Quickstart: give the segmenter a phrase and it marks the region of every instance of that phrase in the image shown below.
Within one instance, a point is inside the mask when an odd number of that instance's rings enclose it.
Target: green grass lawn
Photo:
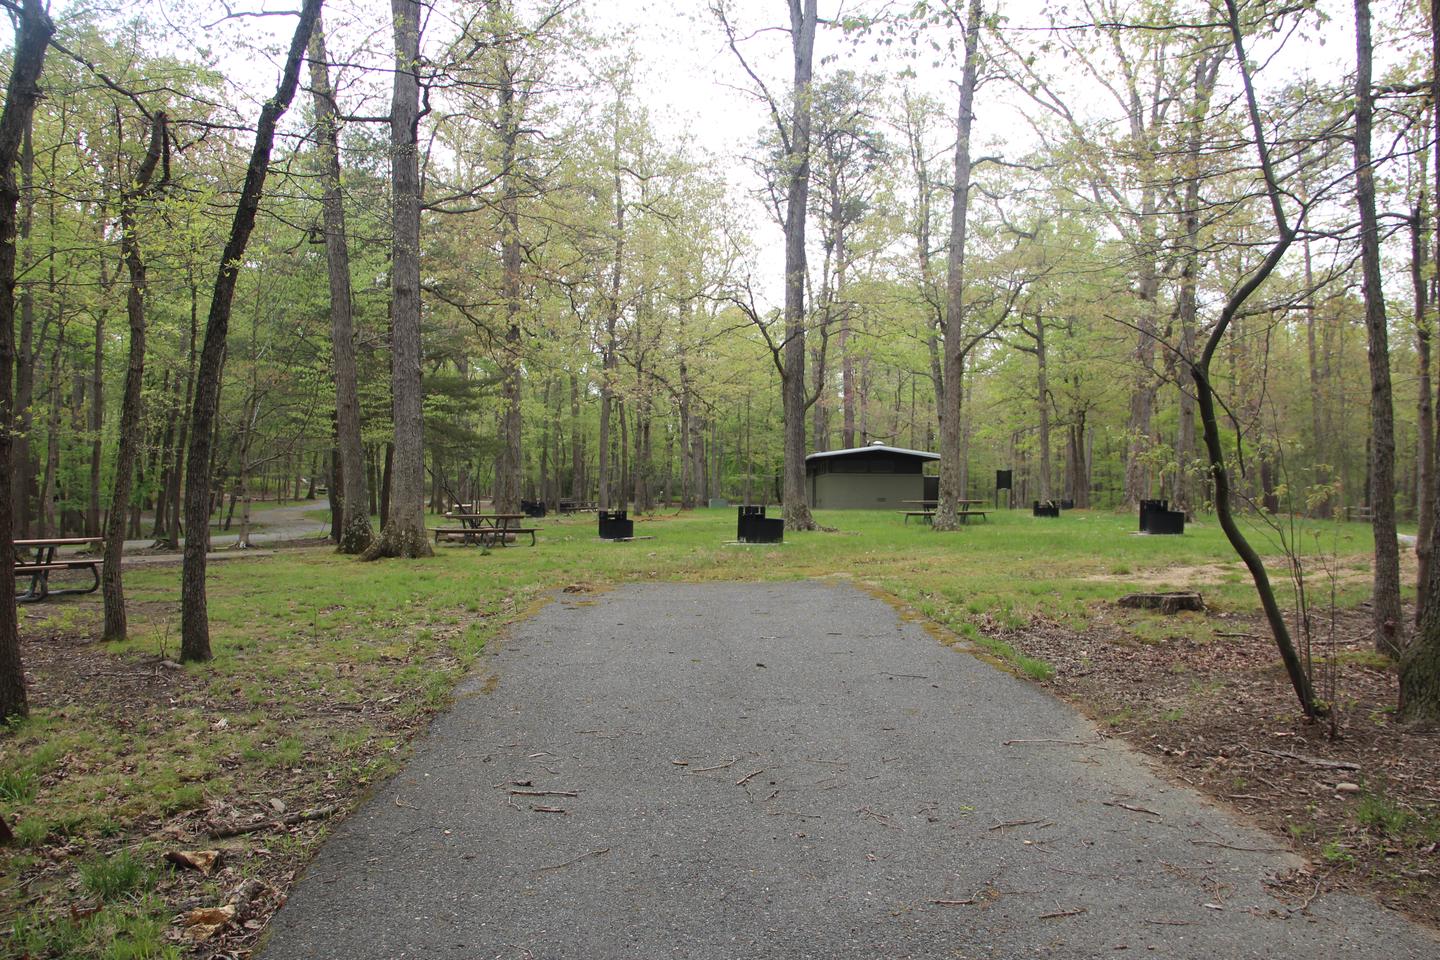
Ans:
[[[540,544],[488,550],[444,545],[431,560],[363,563],[319,549],[211,564],[208,590],[215,661],[176,670],[158,665],[178,652],[179,567],[136,568],[125,573],[133,639],[105,648],[82,642],[97,632],[100,604],[96,594],[22,608],[25,652],[38,685],[32,718],[0,738],[0,811],[16,829],[18,845],[0,853],[0,922],[16,925],[0,956],[173,956],[179,948],[162,937],[179,896],[220,896],[218,881],[195,882],[160,865],[168,838],[247,811],[240,798],[277,798],[291,811],[333,802],[344,808],[397,766],[424,718],[447,703],[456,681],[473,670],[486,642],[561,587],[599,589],[622,582],[842,578],[897,601],[909,613],[976,644],[1014,669],[1043,679],[1049,667],[984,636],[986,625],[1020,626],[1039,616],[1081,631],[1098,608],[1127,592],[1199,585],[1210,608],[1244,613],[1258,609],[1251,584],[1235,561],[1216,524],[1202,521],[1180,537],[1137,537],[1134,517],[1072,510],[1056,521],[1005,510],[950,535],[902,522],[898,512],[819,512],[817,519],[835,531],[787,535],[783,546],[734,546],[735,514],[731,508],[638,520],[635,533],[655,538],[622,544],[597,541],[594,514],[541,520]],[[1368,595],[1370,532],[1364,524],[1308,526],[1303,537],[1329,554],[1340,604],[1354,604]],[[241,876],[303,863],[321,832],[242,840],[229,858]],[[77,900],[108,906],[82,922],[66,912]],[[1156,618],[1137,613],[1132,627],[1142,639]],[[1286,597],[1284,569],[1277,563],[1273,574]],[[1209,631],[1214,627],[1198,618],[1186,630]],[[77,658],[55,652],[61,643],[75,647]]]

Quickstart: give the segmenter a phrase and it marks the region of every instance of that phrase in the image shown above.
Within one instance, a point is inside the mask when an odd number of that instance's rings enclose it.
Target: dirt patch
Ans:
[[[1275,882],[1298,901],[1306,904],[1320,891],[1348,888],[1370,892],[1387,905],[1430,923],[1440,923],[1440,736],[1410,731],[1393,722],[1398,683],[1393,667],[1370,648],[1368,611],[1341,611],[1309,651],[1318,694],[1334,707],[1331,721],[1306,722],[1264,624],[1250,617],[1188,613],[1172,617],[1107,607],[1096,611],[1093,628],[1081,634],[1039,617],[1016,631],[988,623],[985,632],[1056,668],[1049,686],[1090,715],[1108,734],[1120,737],[1160,761],[1173,777],[1242,812],[1276,834],[1278,846],[1290,846],[1309,860],[1308,866]]]
[[[1167,586],[1190,590],[1222,584],[1240,578],[1248,582],[1250,575],[1243,562],[1169,566],[1124,573],[1095,574],[1082,578],[1089,582],[1134,584],[1139,590]],[[1372,575],[1370,564],[1348,564],[1342,559],[1338,561],[1311,560],[1305,570],[1313,583],[1333,581],[1336,586],[1353,586],[1371,583]],[[1413,551],[1401,551],[1402,581],[1414,582],[1416,573],[1416,560]],[[1263,558],[1268,570],[1287,570],[1291,561],[1284,557]]]

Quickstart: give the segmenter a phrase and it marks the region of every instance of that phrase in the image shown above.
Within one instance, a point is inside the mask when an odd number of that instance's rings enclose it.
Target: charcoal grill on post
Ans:
[[[783,543],[783,518],[766,518],[764,506],[738,506],[737,541],[744,543]]]
[[[599,538],[606,540],[620,540],[633,539],[633,521],[627,518],[627,512],[623,510],[617,511],[602,511],[598,513]]]

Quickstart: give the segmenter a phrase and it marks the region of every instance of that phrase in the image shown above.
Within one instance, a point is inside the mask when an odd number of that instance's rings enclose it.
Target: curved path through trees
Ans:
[[[1363,898],[1332,894],[1302,905],[1275,899],[1265,880],[1300,863],[1279,841],[1158,777],[1148,763],[1041,690],[937,642],[884,603],[846,585],[810,583],[632,585],[592,597],[565,595],[495,645],[453,710],[438,720],[411,763],[337,830],[277,916],[262,960],[443,958],[743,960],[747,958],[918,958],[1160,956],[1169,958],[1436,957],[1436,935]]]

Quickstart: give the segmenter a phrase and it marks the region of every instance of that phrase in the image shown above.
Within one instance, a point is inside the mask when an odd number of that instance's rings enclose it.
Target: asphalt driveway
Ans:
[[[846,584],[636,584],[596,596],[564,595],[493,648],[454,709],[438,720],[408,767],[338,828],[275,919],[263,960],[714,958],[917,958],[1158,956],[1172,958],[1435,958],[1440,952],[1436,936],[1365,899],[1340,895],[1317,898],[1305,911],[1272,897],[1264,881],[1299,862],[1276,840],[1165,781],[1142,759],[1043,691],[940,643],[880,601]]]

